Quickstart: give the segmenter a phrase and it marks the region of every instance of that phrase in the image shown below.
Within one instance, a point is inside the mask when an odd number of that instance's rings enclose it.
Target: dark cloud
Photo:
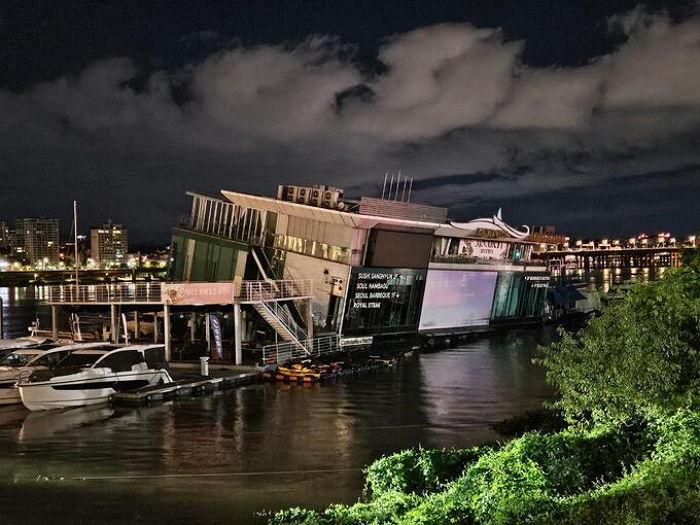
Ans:
[[[137,239],[164,240],[178,213],[187,211],[184,190],[215,192],[221,188],[271,193],[278,182],[328,182],[360,191],[373,191],[388,170],[416,178],[415,197],[430,202],[454,205],[457,212],[503,204],[512,206],[519,222],[546,222],[580,232],[582,219],[603,193],[621,205],[606,208],[611,235],[642,223],[638,209],[656,210],[660,228],[697,229],[685,216],[664,214],[658,206],[634,207],[645,199],[627,200],[631,186],[654,191],[644,177],[649,173],[675,172],[678,186],[690,192],[700,190],[696,167],[700,162],[700,19],[694,15],[680,21],[641,9],[609,19],[608,26],[625,37],[617,49],[577,67],[534,67],[522,61],[526,42],[508,40],[501,31],[464,24],[439,24],[387,37],[377,56],[383,67],[370,71],[357,61],[353,48],[331,37],[310,37],[299,45],[228,45],[203,59],[176,70],[144,71],[129,57],[95,61],[78,73],[34,85],[21,92],[0,91],[0,178],[6,182],[1,204],[3,215],[65,214],[73,198],[78,199],[88,223],[110,218],[127,223]],[[189,34],[182,45],[220,42],[218,33]],[[531,218],[520,216],[532,208],[527,202],[541,203]]]

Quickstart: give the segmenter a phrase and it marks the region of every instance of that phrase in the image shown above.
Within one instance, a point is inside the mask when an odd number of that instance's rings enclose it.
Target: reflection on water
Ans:
[[[662,277],[668,268],[664,267],[650,268],[647,267],[643,268],[608,268],[586,271],[581,269],[570,271],[567,275],[576,277],[582,281],[586,282],[605,293],[615,286],[627,283],[632,283],[639,282],[644,283],[656,280]]]
[[[23,515],[29,523],[72,519],[76,507],[66,504],[67,498],[80,498],[80,519],[85,523],[148,521],[158,523],[249,523],[262,520],[253,513],[294,505],[322,506],[335,501],[354,501],[361,494],[362,482],[361,468],[383,454],[420,444],[426,447],[465,446],[497,440],[487,424],[538,405],[553,394],[544,383],[542,370],[530,363],[536,344],[550,336],[545,330],[516,331],[473,342],[462,347],[409,358],[393,369],[325,385],[255,385],[206,397],[185,398],[168,403],[134,409],[93,408],[31,414],[16,407],[0,408],[0,491],[9,495],[3,508],[5,515]]]
[[[42,329],[50,329],[50,310],[46,303],[48,296],[48,287],[0,287],[0,297],[2,304],[3,331],[6,338],[22,337],[28,335],[28,326],[38,318]]]

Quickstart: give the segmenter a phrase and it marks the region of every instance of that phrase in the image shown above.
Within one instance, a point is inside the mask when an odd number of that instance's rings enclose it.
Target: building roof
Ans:
[[[221,190],[222,195],[234,204],[244,207],[275,212],[349,227],[367,229],[383,224],[398,226],[420,228],[434,230],[440,226],[439,222],[419,221],[353,213],[328,208],[324,208],[280,200],[273,198],[240,193],[226,190]]]
[[[241,207],[269,211],[354,228],[369,229],[381,225],[405,228],[428,230],[438,236],[465,238],[482,238],[477,232],[478,229],[491,229],[503,234],[488,238],[495,241],[534,243],[526,238],[530,231],[523,232],[509,226],[502,221],[500,208],[492,218],[483,218],[463,223],[417,220],[358,213],[314,206],[282,200],[271,197],[260,196],[226,190],[221,190],[221,194],[230,202]],[[188,193],[194,196],[204,196],[196,193]]]

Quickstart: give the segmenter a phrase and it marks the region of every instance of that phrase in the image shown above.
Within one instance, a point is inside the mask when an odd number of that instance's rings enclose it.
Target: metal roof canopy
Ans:
[[[418,221],[360,214],[280,200],[274,198],[258,196],[225,190],[221,190],[222,195],[231,202],[242,207],[268,211],[310,219],[333,224],[363,229],[369,229],[381,224],[415,227],[434,230],[441,226],[441,223],[422,221]]]

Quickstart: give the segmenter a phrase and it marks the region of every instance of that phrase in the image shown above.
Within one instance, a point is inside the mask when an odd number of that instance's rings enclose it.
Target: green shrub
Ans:
[[[525,524],[630,523],[692,523],[700,496],[700,415],[684,410],[670,418],[647,424],[640,422],[635,424],[598,426],[590,430],[574,427],[553,435],[529,434],[508,443],[498,450],[483,448],[452,451],[408,450],[379,460],[368,468],[368,486],[373,489],[370,501],[351,505],[335,505],[319,513],[295,509],[277,514],[271,523],[279,524],[332,525],[386,524],[403,525],[481,524],[486,525]]]
[[[397,491],[409,494],[422,494],[438,490],[446,483],[459,477],[467,466],[488,450],[485,446],[466,449],[448,449],[428,450],[420,448],[407,450],[386,456],[374,462],[365,470],[367,487],[373,494],[378,495],[388,491]]]
[[[662,279],[652,283],[633,285],[624,299],[605,308],[600,316],[592,318],[583,330],[575,335],[562,332],[560,340],[542,351],[543,357],[540,362],[547,367],[547,379],[562,393],[557,405],[572,419],[623,422],[632,417],[640,416],[652,419],[667,416],[682,408],[700,409],[700,257],[694,257],[685,267],[668,270]]]
[[[535,410],[529,410],[511,417],[502,420],[489,426],[495,431],[503,436],[511,438],[521,436],[526,433],[536,431],[544,434],[548,434],[562,431],[567,427],[567,423],[561,411],[548,408],[542,408]]]

